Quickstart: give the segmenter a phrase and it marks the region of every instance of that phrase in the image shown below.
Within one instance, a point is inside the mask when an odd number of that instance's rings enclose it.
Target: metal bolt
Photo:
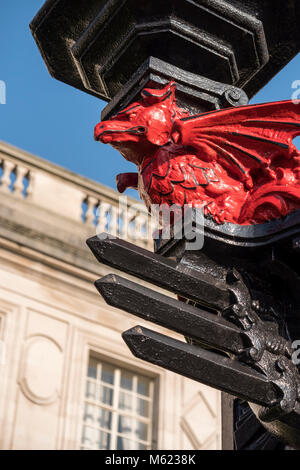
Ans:
[[[232,101],[236,101],[236,102],[240,100],[241,96],[241,92],[239,90],[233,89],[229,89],[227,94],[228,98],[234,100]]]

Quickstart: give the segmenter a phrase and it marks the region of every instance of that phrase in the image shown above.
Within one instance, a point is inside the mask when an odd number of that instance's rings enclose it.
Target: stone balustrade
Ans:
[[[33,178],[33,174],[29,168],[13,160],[5,157],[1,159],[0,168],[1,166],[0,190],[7,193],[11,193],[18,197],[23,198],[30,197],[32,189]]]
[[[90,234],[105,232],[128,240],[151,249],[153,244],[150,234],[151,232],[148,213],[142,204],[132,198],[121,196],[115,191],[110,188],[64,169],[49,162],[0,141],[0,191],[18,199],[22,199],[27,203],[48,211],[85,227],[90,227]]]

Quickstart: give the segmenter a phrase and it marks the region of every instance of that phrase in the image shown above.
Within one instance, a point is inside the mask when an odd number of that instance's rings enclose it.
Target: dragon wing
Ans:
[[[174,142],[191,147],[201,152],[201,157],[205,156],[209,160],[222,159],[224,165],[243,181],[252,180],[248,171],[257,168],[269,168],[275,157],[291,158],[293,156],[300,156],[300,154],[292,143],[293,139],[300,134],[300,100],[296,101],[286,101],[246,106],[215,111],[176,120],[174,124],[172,136]]]

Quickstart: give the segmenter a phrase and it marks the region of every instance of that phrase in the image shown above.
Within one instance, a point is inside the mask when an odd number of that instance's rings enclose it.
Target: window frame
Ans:
[[[112,413],[112,417],[111,430],[96,426],[86,424],[87,426],[110,434],[111,440],[109,450],[116,450],[118,436],[146,446],[147,450],[156,449],[159,412],[158,408],[159,398],[159,385],[160,377],[152,371],[134,365],[133,363],[117,360],[113,357],[108,357],[100,352],[91,345],[89,345],[86,358],[86,364],[84,380],[84,387],[82,413],[80,435],[80,449],[90,447],[82,442],[82,431],[85,424],[84,417],[85,404],[89,404],[108,411]],[[119,417],[122,416],[135,419],[139,421],[147,424],[147,440],[142,440],[137,438],[132,430],[131,436],[127,436],[119,432],[118,427]],[[149,402],[150,406],[148,417],[144,417],[133,412],[120,409],[119,404],[119,398],[121,391],[132,395],[133,403],[132,410],[135,410],[134,402],[139,398]],[[99,401],[87,398],[85,394],[85,387],[87,386],[88,380],[98,386],[103,386],[108,388],[114,390],[112,405],[106,404]],[[114,368],[114,385],[101,381],[101,370],[102,364],[106,364]],[[122,370],[133,374],[133,387],[131,391],[120,387],[120,383]],[[150,380],[149,387],[149,395],[145,396],[137,392],[137,384],[138,376],[146,377]],[[88,376],[88,370],[91,358],[97,361],[97,368],[96,379]]]

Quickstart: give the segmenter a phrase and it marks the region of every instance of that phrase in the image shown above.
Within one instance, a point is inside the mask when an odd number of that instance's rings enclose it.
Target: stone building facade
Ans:
[[[0,143],[1,174],[0,179],[0,408],[0,449],[7,449],[184,449],[220,449],[220,394],[212,389],[136,359],[131,354],[122,340],[121,332],[137,324],[147,324],[123,312],[106,305],[97,292],[93,284],[96,279],[112,271],[94,260],[84,241],[98,231],[119,231],[131,240],[137,234],[135,242],[151,248],[148,241],[141,239],[148,218],[143,210],[121,214],[118,207],[118,195],[113,190],[4,143]],[[128,198],[129,207],[137,202]],[[167,332],[162,328],[156,327],[158,331]]]

